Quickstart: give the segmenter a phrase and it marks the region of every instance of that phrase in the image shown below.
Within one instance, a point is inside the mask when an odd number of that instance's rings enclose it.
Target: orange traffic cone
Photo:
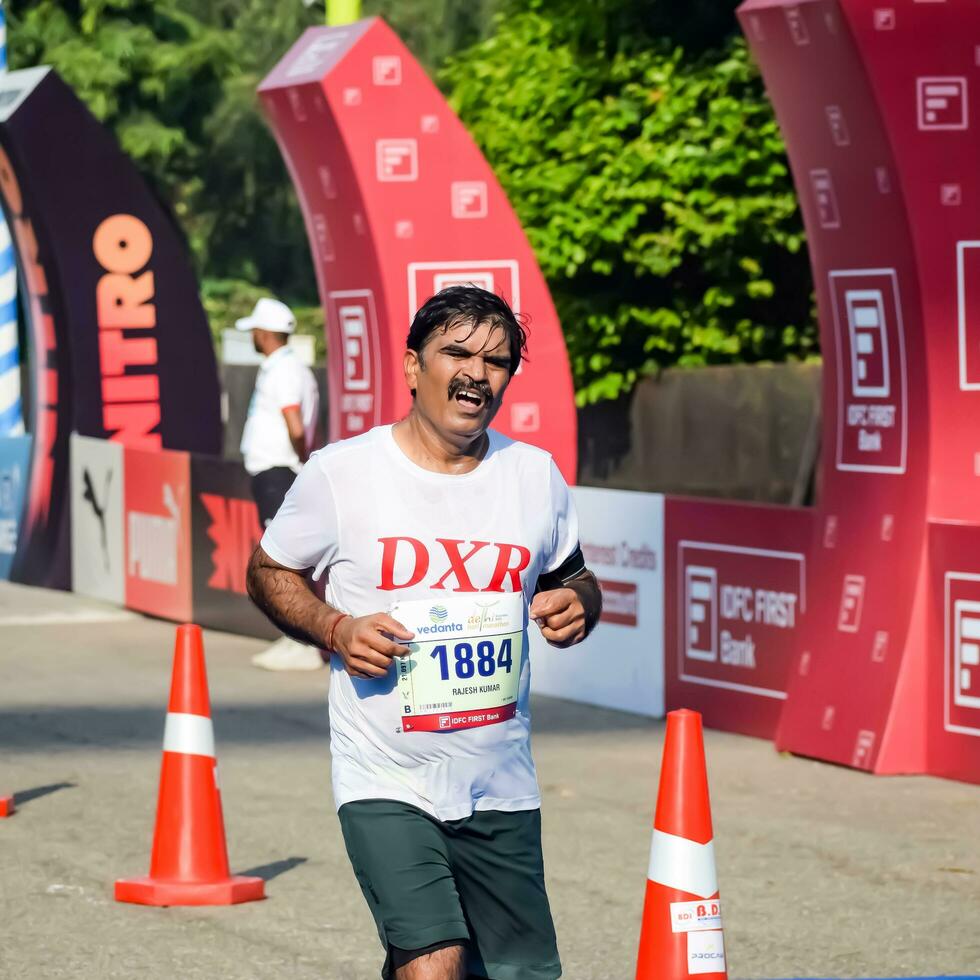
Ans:
[[[170,697],[164,735],[163,754],[156,821],[149,876],[115,881],[115,900],[157,906],[190,905],[226,905],[264,898],[264,880],[254,877],[230,876],[217,773],[201,628],[191,624],[178,626]]]
[[[0,796],[0,818],[9,817],[15,812],[15,802],[13,796]]]
[[[704,980],[727,980],[720,902],[715,870],[712,826],[700,713],[684,709],[668,713],[666,733],[638,955],[636,980],[684,980],[693,974]]]

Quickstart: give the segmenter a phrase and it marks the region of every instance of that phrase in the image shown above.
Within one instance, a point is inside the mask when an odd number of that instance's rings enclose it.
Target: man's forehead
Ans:
[[[482,350],[495,350],[501,347],[506,347],[508,339],[505,329],[498,324],[487,322],[475,323],[467,320],[443,326],[435,331],[431,339],[439,342],[443,345],[461,346],[473,351]]]

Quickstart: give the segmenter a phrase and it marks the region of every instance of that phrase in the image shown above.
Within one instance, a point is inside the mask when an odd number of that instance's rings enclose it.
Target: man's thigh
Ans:
[[[419,950],[430,950],[457,943],[467,944],[469,934],[450,864],[447,842],[439,824],[414,807],[396,801],[367,800],[344,804],[339,811],[341,828],[354,872],[376,923],[381,941],[388,954],[383,975],[389,976]]]
[[[555,980],[561,973],[554,926],[545,887],[541,839],[540,810],[511,812],[497,811],[477,811],[469,818],[447,824],[450,860],[463,909],[471,928],[471,972],[497,980]]]

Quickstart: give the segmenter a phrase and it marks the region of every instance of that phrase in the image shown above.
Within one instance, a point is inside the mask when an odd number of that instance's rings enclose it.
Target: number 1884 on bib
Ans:
[[[417,635],[410,645],[411,655],[396,660],[403,731],[454,731],[499,723],[513,717],[516,711],[523,649],[523,594],[516,593],[482,605],[455,597],[442,603],[412,601],[397,603],[390,613]]]

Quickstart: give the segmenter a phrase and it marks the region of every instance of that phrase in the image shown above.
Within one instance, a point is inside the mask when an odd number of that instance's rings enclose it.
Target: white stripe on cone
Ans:
[[[164,734],[163,751],[203,756],[215,758],[215,748],[212,722],[210,718],[192,714],[171,712],[167,714]]]
[[[648,879],[664,886],[706,898],[716,895],[718,889],[714,854],[713,841],[703,844],[654,829],[648,873]]]

